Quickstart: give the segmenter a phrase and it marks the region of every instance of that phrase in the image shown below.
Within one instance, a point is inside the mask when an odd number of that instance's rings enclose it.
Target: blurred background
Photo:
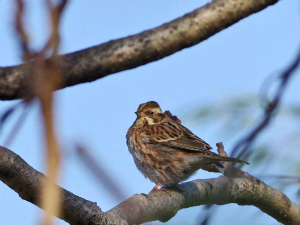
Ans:
[[[280,2],[239,22],[197,45],[155,62],[130,70],[118,73],[96,81],[67,88],[56,92],[55,114],[57,135],[63,152],[60,185],[64,188],[83,198],[97,203],[103,211],[109,210],[126,199],[137,193],[148,193],[155,185],[144,178],[136,168],[126,145],[125,134],[135,119],[135,112],[139,104],[152,100],[157,101],[163,110],[169,110],[180,118],[183,124],[211,145],[222,141],[228,154],[240,138],[247,134],[263,115],[260,92],[268,85],[271,92],[277,86],[273,78],[289,65],[296,55],[300,46],[300,34],[299,1],[288,0]],[[69,2],[63,16],[61,27],[61,53],[69,53],[115,39],[138,33],[170,21],[191,11],[210,1],[155,0],[149,1],[105,1],[93,0],[83,1],[75,0]],[[293,176],[299,177],[300,167],[300,132],[300,75],[298,70],[283,97],[283,103],[274,121],[260,136],[254,147],[254,152],[248,161],[252,164],[242,169],[259,178],[268,184],[283,191],[291,199],[300,205],[299,190],[299,179],[278,179],[278,175]],[[8,147],[38,171],[45,172],[44,140],[38,103],[34,103],[17,135]],[[0,186],[0,224],[38,224],[41,218],[41,209],[23,200],[1,181]],[[9,66],[21,63],[21,53],[13,26],[14,1],[0,1],[0,66]],[[215,208],[210,224],[259,224],[270,225],[279,223],[255,207],[230,204]],[[31,44],[38,50],[45,42],[48,32],[48,19],[42,0],[26,0],[26,25],[30,33]],[[75,149],[76,142],[82,144],[115,183],[123,193],[124,197],[118,197],[104,186],[85,165]],[[166,224],[199,224],[204,214],[204,206],[200,206],[182,210]],[[15,112],[2,129],[0,136],[0,146],[3,142],[21,114],[20,110]],[[190,180],[218,177],[220,175],[199,170]],[[19,101],[0,101],[0,114]],[[56,224],[67,224],[57,219]],[[161,224],[156,221],[150,224]]]

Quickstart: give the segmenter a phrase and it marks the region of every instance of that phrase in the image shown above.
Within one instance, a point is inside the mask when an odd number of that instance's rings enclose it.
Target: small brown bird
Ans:
[[[129,129],[126,136],[129,150],[133,157],[135,164],[145,177],[149,179],[156,184],[152,191],[157,191],[159,186],[170,187],[178,184],[178,183],[187,179],[195,172],[199,169],[211,164],[215,164],[219,167],[223,167],[220,161],[224,161],[244,163],[248,163],[244,161],[234,158],[220,156],[210,150],[211,146],[195,135],[185,127],[162,111],[156,101],[150,101],[139,106],[136,113],[137,118],[133,124]]]

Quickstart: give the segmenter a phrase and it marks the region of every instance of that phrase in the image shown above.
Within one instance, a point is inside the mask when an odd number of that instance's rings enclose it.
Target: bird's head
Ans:
[[[165,117],[165,115],[160,108],[160,107],[157,102],[153,101],[151,101],[144,103],[139,105],[139,106],[136,112],[135,112],[137,116],[137,120],[142,122],[142,120],[145,124],[152,125],[160,123]]]

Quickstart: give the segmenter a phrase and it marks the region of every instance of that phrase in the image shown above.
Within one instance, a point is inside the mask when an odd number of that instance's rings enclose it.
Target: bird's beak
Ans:
[[[145,114],[141,111],[136,111],[135,114],[136,114],[138,118],[145,116]]]

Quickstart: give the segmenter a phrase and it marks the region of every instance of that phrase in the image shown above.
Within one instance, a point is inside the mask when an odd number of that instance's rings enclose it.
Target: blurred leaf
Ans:
[[[289,108],[292,115],[298,118],[300,118],[300,106],[290,106]]]
[[[257,147],[253,150],[253,154],[251,156],[251,166],[256,166],[260,165],[264,160],[265,162],[267,158],[272,157],[272,155],[270,155],[270,147],[266,145],[262,145]]]
[[[192,111],[193,115],[188,117],[196,121],[201,123],[214,122],[218,122],[222,121],[224,124],[224,129],[222,132],[227,135],[230,135],[248,126],[253,124],[259,111],[258,98],[250,96],[246,96],[236,99],[232,99],[226,100],[218,104],[211,104],[203,106],[203,105],[199,108]]]
[[[300,163],[296,164],[298,165],[295,165],[294,169],[295,173],[299,174],[300,172]]]
[[[196,114],[195,117],[199,119],[209,118],[213,112],[213,107],[207,106],[207,107],[200,109],[199,110]]]

